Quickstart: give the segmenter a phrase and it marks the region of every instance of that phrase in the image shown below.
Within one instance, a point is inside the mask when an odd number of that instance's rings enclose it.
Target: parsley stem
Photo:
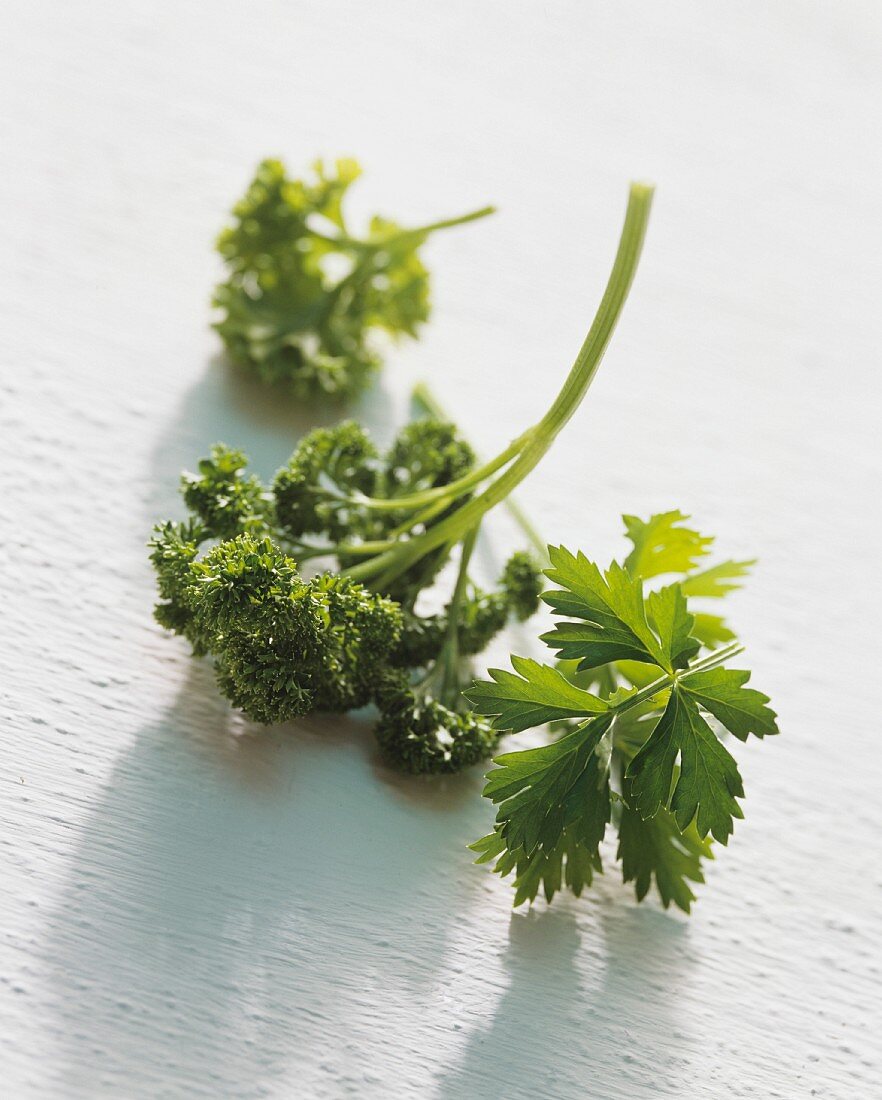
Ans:
[[[459,656],[458,634],[459,626],[459,609],[465,594],[468,578],[468,568],[479,530],[479,525],[470,530],[462,541],[457,579],[452,596],[447,608],[448,623],[442,658],[443,670],[441,688],[441,701],[447,706],[460,695],[460,688],[458,672]]]
[[[453,218],[440,220],[414,229],[403,231],[400,236],[429,234],[438,230],[460,226],[496,213],[496,207],[491,204],[471,212]]]
[[[367,541],[359,543],[343,543],[326,546],[317,546],[309,544],[295,544],[293,548],[298,560],[303,561],[318,557],[338,555],[363,555],[367,556],[383,552],[394,548],[396,544],[394,539],[387,540]]]
[[[637,706],[681,680],[688,679],[691,675],[707,671],[720,665],[744,651],[744,646],[739,643],[734,643],[712,652],[705,657],[691,664],[685,669],[672,674],[666,674],[610,708],[605,713],[616,715],[623,713]]]
[[[513,497],[509,496],[504,503],[507,509],[527,539],[543,561],[547,560],[547,544],[521,507]],[[426,383],[420,382],[414,388],[412,395],[412,400],[423,408],[436,419],[446,421],[450,419],[445,410]]]
[[[460,226],[480,219],[496,212],[496,206],[489,205],[459,216],[439,220],[416,228],[402,228],[385,238],[374,240],[365,240],[351,237],[346,233],[332,235],[324,233],[310,225],[310,233],[317,238],[337,247],[347,247],[354,250],[370,252],[380,250],[414,237],[423,237],[439,230]]]
[[[431,550],[462,537],[464,533],[476,525],[485,513],[508,497],[510,493],[538,463],[581,402],[596,373],[628,294],[638,264],[650,212],[653,189],[645,184],[633,183],[630,190],[624,225],[611,275],[593,323],[567,378],[557,397],[544,417],[521,437],[523,445],[513,462],[477,496],[420,535],[404,542],[394,549],[345,571],[354,578],[366,582],[381,576],[385,579],[397,576]]]
[[[495,473],[519,454],[530,433],[524,433],[511,442],[508,447],[493,459],[455,481],[406,496],[386,498],[379,498],[356,495],[348,498],[348,502],[377,511],[396,511],[404,508],[419,507],[432,504],[440,500],[452,502],[469,490]]]

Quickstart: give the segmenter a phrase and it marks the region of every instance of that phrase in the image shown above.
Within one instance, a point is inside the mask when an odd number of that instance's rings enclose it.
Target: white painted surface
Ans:
[[[3,470],[0,867],[0,1092],[7,1097],[786,1097],[880,1096],[879,648],[879,371],[882,18],[876,3],[602,4],[590,3],[86,2],[38,0],[3,7],[0,323]],[[266,473],[284,458],[303,418],[225,373],[206,325],[215,232],[259,156],[278,151],[296,168],[319,151],[359,155],[368,170],[354,204],[416,221],[496,200],[499,218],[432,242],[436,314],[420,345],[400,348],[362,413],[388,435],[417,376],[427,376],[486,454],[534,417],[570,364],[608,271],[630,175],[652,177],[660,187],[644,263],[619,334],[588,403],[521,495],[547,536],[605,556],[620,548],[617,514],[679,505],[717,535],[723,552],[763,558],[755,579],[733,606],[756,676],[780,710],[784,736],[742,749],[747,818],[715,865],[691,921],[636,904],[612,873],[590,897],[511,915],[509,887],[472,864],[463,846],[487,826],[478,773],[442,785],[403,782],[377,767],[367,732],[351,720],[262,733],[230,716],[203,669],[151,622],[152,585],[143,547],[151,521],[174,510],[175,475],[217,438],[248,448]]]

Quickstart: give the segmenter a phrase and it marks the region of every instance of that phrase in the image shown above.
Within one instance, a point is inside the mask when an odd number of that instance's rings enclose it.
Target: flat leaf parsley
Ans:
[[[644,522],[626,515],[626,531],[633,547],[624,564],[612,563],[607,570],[562,547],[549,547],[551,567],[544,572],[554,586],[541,597],[561,619],[542,638],[560,659],[556,668],[513,656],[513,672],[498,670],[466,692],[476,711],[489,719],[496,730],[517,732],[550,722],[565,733],[550,745],[497,756],[483,793],[499,807],[494,831],[472,846],[482,862],[496,860],[495,871],[515,874],[516,904],[535,898],[541,889],[549,901],[566,884],[578,895],[602,867],[600,847],[611,821],[617,829],[624,881],[634,881],[638,899],[645,897],[653,877],[665,907],[672,902],[688,912],[694,898],[688,882],[702,882],[701,858],[710,856],[710,837],[725,845],[742,810],[743,786],[737,763],[719,736],[726,731],[742,741],[779,732],[767,696],[747,685],[751,673],[726,666],[743,650],[721,617],[691,611],[691,598],[719,598],[736,585],[751,563],[730,561],[702,570],[698,563],[712,541],[687,527],[682,513],[669,511]],[[647,591],[645,581],[663,575],[680,575],[672,583]]]

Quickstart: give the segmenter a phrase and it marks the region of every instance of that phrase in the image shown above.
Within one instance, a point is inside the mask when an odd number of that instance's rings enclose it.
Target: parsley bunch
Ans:
[[[381,593],[358,582],[352,575],[366,556],[391,546],[413,515],[409,500],[423,491],[441,489],[475,469],[474,454],[451,424],[428,418],[407,425],[383,455],[353,420],[308,434],[268,486],[246,473],[247,458],[220,444],[182,482],[182,496],[191,513],[186,522],[158,525],[151,546],[161,594],[155,614],[162,625],[189,640],[196,655],[212,654],[221,691],[250,718],[265,723],[290,720],[315,710],[342,712],[376,702],[382,713],[376,736],[389,762],[412,772],[454,771],[487,756],[499,738],[486,722],[456,712],[469,674],[462,661],[483,649],[513,615],[523,620],[537,609],[541,575],[528,553],[513,553],[495,591],[483,591],[467,575],[476,530],[461,551],[457,587],[443,612],[418,615],[415,604],[421,592],[432,585],[448,556],[447,548],[437,549],[398,574]],[[302,563],[333,555],[336,565],[308,579],[299,571]],[[423,521],[427,531],[448,511]],[[379,500],[391,506],[380,510],[371,505]]]
[[[578,896],[601,868],[600,846],[611,821],[618,831],[618,850],[624,881],[633,881],[640,901],[654,880],[665,908],[672,902],[687,912],[694,898],[688,882],[702,882],[701,859],[711,855],[710,837],[726,845],[744,793],[736,761],[720,739],[727,732],[742,741],[779,732],[767,696],[746,686],[751,673],[726,666],[743,650],[720,615],[690,609],[692,598],[720,598],[737,585],[752,562],[728,560],[706,569],[700,563],[712,540],[687,527],[682,513],[669,512],[643,520],[624,516],[632,549],[622,565],[614,561],[604,572],[582,554],[549,546],[551,567],[544,572],[555,587],[541,596],[562,619],[542,639],[560,657],[556,667],[512,656],[513,671],[490,670],[491,680],[476,683],[467,693],[477,712],[491,719],[495,730],[516,732],[547,723],[563,726],[564,735],[550,745],[497,756],[483,794],[499,807],[494,831],[472,846],[482,862],[496,860],[495,870],[503,876],[515,872],[515,904],[534,899],[541,889],[549,902],[564,884]],[[645,583],[661,576],[675,578],[664,586],[648,589]]]
[[[461,688],[470,680],[467,658],[480,652],[511,615],[525,619],[537,606],[540,584],[537,568],[523,552],[510,558],[495,592],[480,591],[469,574],[470,559],[484,515],[503,501],[534,468],[585,397],[624,304],[638,263],[650,210],[651,188],[637,183],[631,189],[618,252],[597,315],[562,388],[544,416],[489,462],[480,463],[452,425],[431,416],[406,427],[384,455],[353,421],[308,434],[268,487],[246,472],[245,455],[220,445],[182,484],[189,519],[157,526],[151,547],[161,598],[155,614],[162,625],[190,640],[196,653],[214,656],[220,690],[249,716],[261,722],[285,721],[314,709],[345,710],[374,701],[380,710],[377,737],[388,759],[406,771],[452,771],[490,755],[501,731],[465,706]],[[416,603],[451,557],[457,562],[456,582],[442,614],[423,616]],[[325,570],[307,579],[300,569],[303,563],[325,561]]]
[[[254,370],[264,381],[286,383],[298,397],[311,398],[322,394],[345,398],[360,390],[381,362],[372,335],[377,330],[416,337],[418,327],[429,317],[429,275],[419,256],[420,247],[434,231],[472,221],[491,213],[493,207],[408,230],[383,217],[373,217],[363,238],[351,233],[342,208],[346,192],[362,171],[355,160],[341,158],[330,171],[320,160],[313,165],[314,179],[292,180],[280,160],[263,160],[246,192],[233,209],[233,223],[222,231],[216,245],[228,268],[228,278],[216,288],[213,303],[223,314],[215,326],[233,360]]]

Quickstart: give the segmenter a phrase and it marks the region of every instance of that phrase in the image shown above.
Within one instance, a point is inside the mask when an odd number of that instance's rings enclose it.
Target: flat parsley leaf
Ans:
[[[505,839],[500,832],[495,831],[469,847],[480,854],[475,863],[485,863],[497,859],[494,870],[504,876],[514,870],[515,906],[535,899],[541,889],[548,903],[564,885],[577,897],[592,883],[594,874],[603,870],[599,850],[590,850],[580,843],[570,831],[563,829],[558,844],[549,850],[537,848],[529,858],[521,852],[514,855],[507,851]]]
[[[529,858],[538,847],[547,853],[558,847],[564,829],[589,851],[597,851],[610,818],[609,761],[611,718],[604,715],[592,719],[573,733],[547,746],[499,756],[493,761],[499,766],[489,775],[484,794],[498,806],[497,829],[504,838],[508,849]]]
[[[776,713],[768,707],[769,697],[759,691],[744,686],[750,678],[750,671],[716,668],[703,672],[694,674],[681,681],[680,688],[693,698],[702,709],[710,713],[733,735],[744,742],[751,733],[760,738],[777,733]]]
[[[755,563],[755,559],[740,561],[728,560],[702,571],[692,573],[681,581],[684,593],[688,596],[715,598],[721,598],[740,587],[740,581]]]
[[[641,578],[633,576],[615,561],[604,573],[581,553],[574,555],[562,547],[548,547],[552,568],[546,571],[547,578],[563,587],[542,593],[542,598],[557,612],[579,620],[560,623],[541,638],[564,659],[579,659],[579,670],[591,669],[613,661],[628,660],[651,663],[669,672],[685,666],[700,644],[690,637],[692,622],[681,591],[675,586],[669,586],[645,600]]]
[[[746,686],[750,673],[721,667],[741,650],[720,616],[691,613],[687,600],[690,577],[696,577],[693,595],[719,597],[745,572],[748,562],[728,562],[645,594],[642,576],[614,562],[603,572],[584,555],[550,546],[548,577],[557,587],[542,595],[562,620],[542,638],[560,657],[556,668],[513,656],[514,672],[492,671],[492,680],[477,683],[467,695],[498,730],[518,730],[549,722],[567,732],[552,744],[498,757],[483,793],[499,806],[494,832],[474,845],[482,863],[495,860],[494,870],[503,875],[515,873],[516,904],[535,898],[541,889],[548,900],[565,884],[578,893],[602,867],[599,846],[611,819],[617,827],[624,880],[633,882],[641,900],[654,880],[664,905],[673,903],[688,912],[694,897],[689,884],[702,881],[701,859],[710,855],[710,836],[725,844],[742,813],[743,783],[734,757],[720,740],[726,730],[741,740],[777,734],[776,716],[764,694]],[[711,541],[679,525],[686,517],[671,511],[644,523],[626,516],[634,549],[628,561],[652,575],[691,569]]]
[[[493,717],[493,728],[518,732],[548,722],[565,718],[582,718],[603,712],[608,706],[602,699],[576,686],[556,669],[526,658],[511,656],[514,673],[497,669],[487,670],[494,683],[477,682],[466,694],[477,713]]]
[[[700,837],[694,824],[681,831],[673,814],[666,810],[659,810],[654,817],[645,820],[629,806],[631,799],[630,782],[626,780],[623,785],[624,800],[621,810],[617,856],[621,862],[623,882],[634,882],[637,899],[642,900],[648,892],[653,878],[665,909],[672,902],[688,914],[695,897],[687,883],[704,883],[701,867],[701,858],[712,858],[711,841]]]
[[[693,569],[698,559],[708,553],[708,549],[714,540],[682,525],[689,517],[677,510],[653,515],[647,522],[631,515],[623,515],[627,537],[635,546],[623,563],[629,573],[646,579],[669,573],[686,573]]]
[[[701,715],[696,701],[676,684],[662,716],[649,738],[628,767],[633,807],[643,818],[651,818],[661,809],[670,806],[682,831],[695,821],[699,836],[705,837],[710,831],[720,843],[727,843],[733,827],[733,818],[742,818],[743,814],[736,800],[744,795],[743,786],[736,762]],[[675,775],[678,759],[680,763],[679,773]]]

